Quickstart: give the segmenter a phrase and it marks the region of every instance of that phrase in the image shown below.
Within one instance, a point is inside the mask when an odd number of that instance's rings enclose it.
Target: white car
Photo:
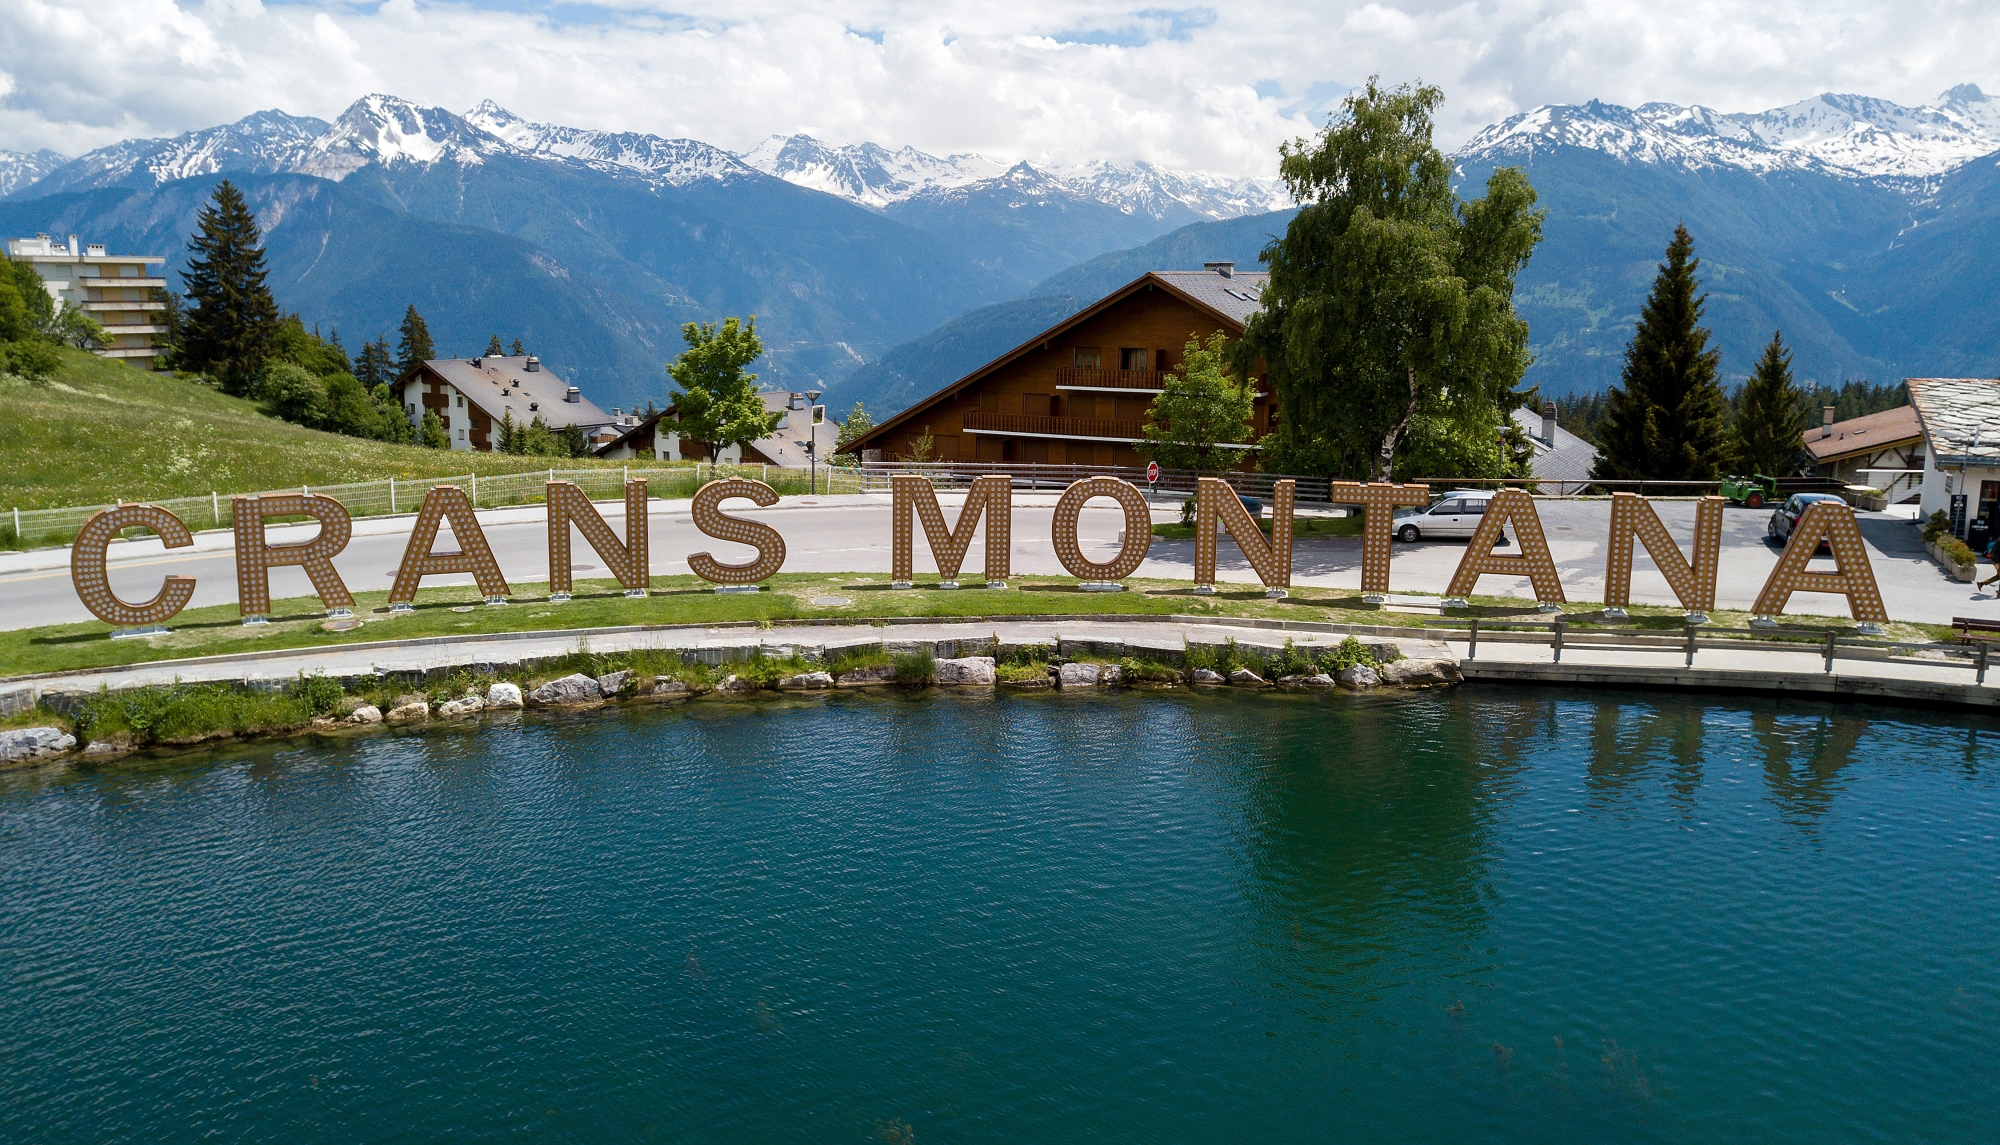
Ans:
[[[1400,510],[1395,514],[1394,537],[1403,542],[1415,542],[1425,538],[1470,538],[1480,525],[1494,492],[1487,490],[1458,490],[1439,495],[1426,507]],[[1509,540],[1503,532],[1499,544],[1508,544]]]

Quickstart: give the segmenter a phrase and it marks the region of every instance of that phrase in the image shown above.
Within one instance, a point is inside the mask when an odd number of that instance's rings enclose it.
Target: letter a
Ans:
[[[570,528],[572,522],[626,591],[628,597],[645,597],[650,580],[646,481],[628,481],[624,488],[627,541],[622,544],[582,489],[571,481],[551,481],[546,484],[550,600],[568,599],[573,586]]]
[[[1889,622],[1870,561],[1850,507],[1834,500],[1811,502],[1789,536],[1785,550],[1767,580],[1752,610],[1757,617],[1781,615],[1793,592],[1802,591],[1831,593],[1846,596],[1852,617],[1858,622],[1876,624]],[[1830,548],[1837,569],[1832,573],[1808,572],[1808,563],[1823,540]]]
[[[920,475],[900,474],[892,476],[893,534],[892,587],[910,588],[913,580],[913,515],[920,518],[941,577],[941,588],[956,588],[958,574],[982,515],[986,518],[984,579],[988,588],[1005,588],[1010,569],[1012,478],[1004,475],[984,475],[973,480],[955,528],[947,528],[931,482]]]
[[[1607,608],[1628,608],[1635,543],[1642,542],[1684,609],[1691,614],[1705,614],[1714,608],[1725,499],[1713,496],[1697,500],[1692,564],[1683,555],[1647,500],[1629,492],[1612,493],[1604,598]]]
[[[1503,575],[1529,578],[1537,600],[1545,604],[1560,603],[1566,599],[1550,555],[1532,496],[1519,489],[1503,489],[1492,497],[1447,590],[1449,597],[1468,598],[1481,575]],[[1520,553],[1513,556],[1499,556],[1493,551],[1500,538],[1504,522],[1514,524]]]
[[[1429,488],[1425,485],[1397,485],[1385,482],[1366,483],[1334,482],[1329,485],[1329,501],[1338,504],[1360,504],[1363,508],[1363,562],[1361,587],[1366,603],[1381,603],[1389,594],[1394,510],[1400,506],[1423,505],[1429,503]]]
[[[425,496],[388,598],[391,605],[407,607],[413,600],[422,577],[467,572],[472,574],[489,604],[509,595],[509,587],[500,571],[470,503],[463,490],[453,484],[432,487]],[[440,524],[449,520],[460,551],[432,552]]]
[[[1292,570],[1293,515],[1297,481],[1288,479],[1273,483],[1273,531],[1268,543],[1236,492],[1225,482],[1216,478],[1198,478],[1195,569],[1196,592],[1214,592],[1218,546],[1217,523],[1226,528],[1272,597],[1283,597],[1289,587]]]

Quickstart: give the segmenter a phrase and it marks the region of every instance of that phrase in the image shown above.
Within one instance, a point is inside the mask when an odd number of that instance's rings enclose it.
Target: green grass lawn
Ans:
[[[1386,611],[1362,603],[1358,590],[1295,587],[1289,600],[1268,600],[1256,585],[1221,585],[1215,596],[1196,596],[1189,581],[1130,580],[1124,593],[1085,593],[1065,578],[1021,577],[1007,590],[892,589],[883,574],[779,574],[758,594],[718,595],[694,576],[654,577],[648,599],[628,601],[614,581],[578,581],[570,603],[550,604],[541,585],[502,607],[484,607],[474,587],[422,589],[415,613],[392,618],[386,611],[386,591],[356,593],[361,628],[328,633],[321,605],[312,597],[275,602],[272,624],[245,628],[234,605],[192,609],[177,615],[166,635],[113,641],[108,626],[98,621],[0,632],[0,677],[270,649],[302,648],[445,635],[735,621],[772,623],[811,617],[853,619],[1046,615],[1175,614],[1270,618],[1419,628],[1439,617]],[[1530,600],[1480,597],[1452,621],[1547,623]],[[1621,630],[1680,631],[1678,609],[1635,607]],[[1816,638],[1829,627],[1852,627],[1844,620],[1800,616],[1784,622],[1800,638]],[[1916,641],[1947,638],[1941,628],[1895,624],[1888,631],[1894,639]],[[1579,631],[1589,630],[1597,604],[1573,603],[1565,607]],[[1747,629],[1748,613],[1717,612],[1711,629]],[[841,598],[846,603],[814,604],[815,598]]]
[[[303,428],[266,415],[255,402],[227,396],[212,388],[79,351],[65,350],[63,368],[46,384],[0,375],[0,513],[16,507],[23,510],[266,490],[357,481],[519,472],[533,467],[536,460],[506,455],[446,451],[364,440]],[[564,460],[562,468],[616,467],[612,462]]]

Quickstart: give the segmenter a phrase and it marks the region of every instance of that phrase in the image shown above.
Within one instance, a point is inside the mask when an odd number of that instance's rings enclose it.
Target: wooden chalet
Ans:
[[[887,420],[847,445],[842,452],[889,461],[914,460],[915,442],[927,432],[932,439],[931,460],[1058,463],[1115,466],[1143,465],[1146,461],[1135,449],[1152,403],[1192,337],[1206,342],[1216,332],[1240,339],[1248,320],[1259,308],[1267,273],[1237,273],[1233,263],[1208,263],[1203,271],[1151,271]],[[1276,402],[1257,376],[1251,442],[1270,430]],[[1246,467],[1252,450],[1244,448]]]

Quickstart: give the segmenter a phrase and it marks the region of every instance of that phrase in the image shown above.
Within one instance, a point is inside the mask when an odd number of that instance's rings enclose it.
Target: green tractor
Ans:
[[[1778,500],[1777,482],[1775,478],[1761,474],[1748,476],[1725,476],[1720,483],[1720,493],[1732,503],[1753,509],[1761,508],[1768,502]]]

